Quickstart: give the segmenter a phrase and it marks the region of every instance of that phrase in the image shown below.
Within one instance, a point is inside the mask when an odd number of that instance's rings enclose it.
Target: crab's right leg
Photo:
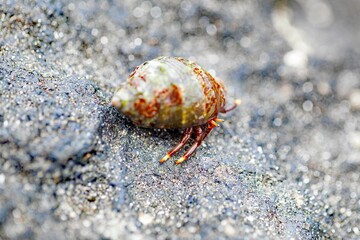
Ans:
[[[226,113],[233,110],[234,109],[241,104],[241,100],[240,99],[236,99],[235,102],[236,103],[234,103],[229,107],[226,109],[224,108],[220,109],[221,114],[222,113]]]
[[[193,131],[193,128],[191,127],[189,128],[187,128],[183,134],[182,138],[179,143],[164,156],[160,161],[160,163],[164,163],[166,161],[173,155],[179,151],[188,141],[190,138]]]
[[[213,129],[214,127],[215,129],[215,125],[211,124],[210,122],[207,127],[202,136],[202,140],[204,140],[209,134]]]

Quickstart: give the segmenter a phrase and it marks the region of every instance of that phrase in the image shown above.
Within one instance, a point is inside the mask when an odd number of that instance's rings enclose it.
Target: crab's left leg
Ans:
[[[166,161],[173,155],[177,152],[187,143],[190,138],[193,131],[193,128],[191,127],[189,128],[187,128],[183,134],[182,138],[179,143],[164,156],[160,161],[160,163],[164,163]]]

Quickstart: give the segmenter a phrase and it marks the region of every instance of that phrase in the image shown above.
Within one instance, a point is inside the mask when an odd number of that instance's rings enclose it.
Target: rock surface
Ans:
[[[0,239],[254,239],[294,239],[360,238],[360,127],[359,97],[360,85],[359,46],[356,32],[359,4],[354,0],[344,7],[335,1],[288,1],[129,1],[2,1],[0,8]],[[230,98],[240,97],[243,103],[238,109],[225,116],[226,122],[216,129],[192,158],[179,167],[173,164],[176,157],[161,165],[157,162],[180,138],[181,130],[138,129],[108,104],[115,89],[137,65],[160,55],[181,56],[194,60],[215,75],[222,78],[228,87]]]

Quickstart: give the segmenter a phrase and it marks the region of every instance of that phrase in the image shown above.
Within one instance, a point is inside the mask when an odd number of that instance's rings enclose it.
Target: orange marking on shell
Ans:
[[[181,105],[183,102],[182,93],[180,88],[176,85],[172,84],[171,87],[172,88],[168,88],[164,89],[158,94],[159,98],[163,99],[164,103],[168,106],[172,106]]]
[[[207,71],[203,71],[203,70],[197,67],[192,68],[197,75],[197,78],[202,87],[206,101],[205,99],[204,106],[205,112],[209,113],[214,106],[215,108],[211,116],[212,117],[217,115],[219,111],[220,107],[220,106],[224,104],[222,99],[224,99],[222,87]]]
[[[201,74],[201,70],[198,68],[196,67],[193,69],[196,74],[199,75]]]
[[[129,78],[133,77],[138,69],[139,67],[138,65],[134,70],[129,76]]]
[[[225,94],[224,86],[217,81],[216,80],[212,75],[207,72],[205,72],[206,75],[211,83],[212,87],[212,89],[216,92],[214,97],[210,101],[214,103],[212,104],[218,104],[216,108],[217,110],[216,112],[220,111],[218,110],[224,107],[226,102],[225,98]]]
[[[175,85],[174,86],[173,84],[170,92],[168,96],[169,102],[170,102],[170,106],[179,105],[181,105],[183,100],[182,99],[182,95],[181,91],[179,87]]]
[[[159,105],[156,99],[155,100],[150,102],[146,102],[146,100],[142,98],[140,98],[134,102],[134,108],[142,115],[147,118],[151,118],[155,116],[157,114],[159,109]]]
[[[131,76],[128,81],[130,82],[128,83],[132,86],[137,86],[137,84],[135,84],[134,77],[135,76]]]
[[[146,78],[145,74],[143,74],[139,76],[144,82],[146,82]]]

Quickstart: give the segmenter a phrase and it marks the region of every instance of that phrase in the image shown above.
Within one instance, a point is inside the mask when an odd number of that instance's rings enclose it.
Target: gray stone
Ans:
[[[285,1],[266,2],[252,1],[183,1],[179,2],[121,1],[5,1],[0,6],[0,239],[296,239],[359,238],[360,211],[359,166],[360,149],[358,145],[359,115],[355,93],[359,92],[357,80],[360,76],[358,46],[352,46],[351,21],[337,25],[335,19],[345,17],[335,1],[322,1],[310,7],[324,11],[320,23],[302,16],[307,5],[297,1],[285,6]],[[224,81],[228,87],[229,102],[240,96],[243,105],[223,117],[226,121],[209,136],[193,157],[180,166],[173,164],[183,151],[161,165],[158,161],[180,139],[182,130],[140,129],[109,105],[111,97],[117,87],[137,65],[159,55],[183,56],[192,59]],[[315,27],[341,29],[347,33],[338,48],[335,41],[327,47],[328,35]],[[290,33],[307,32],[295,42],[314,48],[321,46],[317,51],[307,52],[284,34],[284,29],[290,29]],[[285,8],[292,8],[294,18],[282,12]],[[323,52],[331,52],[331,57],[324,57]],[[360,4],[351,0],[355,10]],[[346,78],[346,85],[341,85],[339,80]]]

